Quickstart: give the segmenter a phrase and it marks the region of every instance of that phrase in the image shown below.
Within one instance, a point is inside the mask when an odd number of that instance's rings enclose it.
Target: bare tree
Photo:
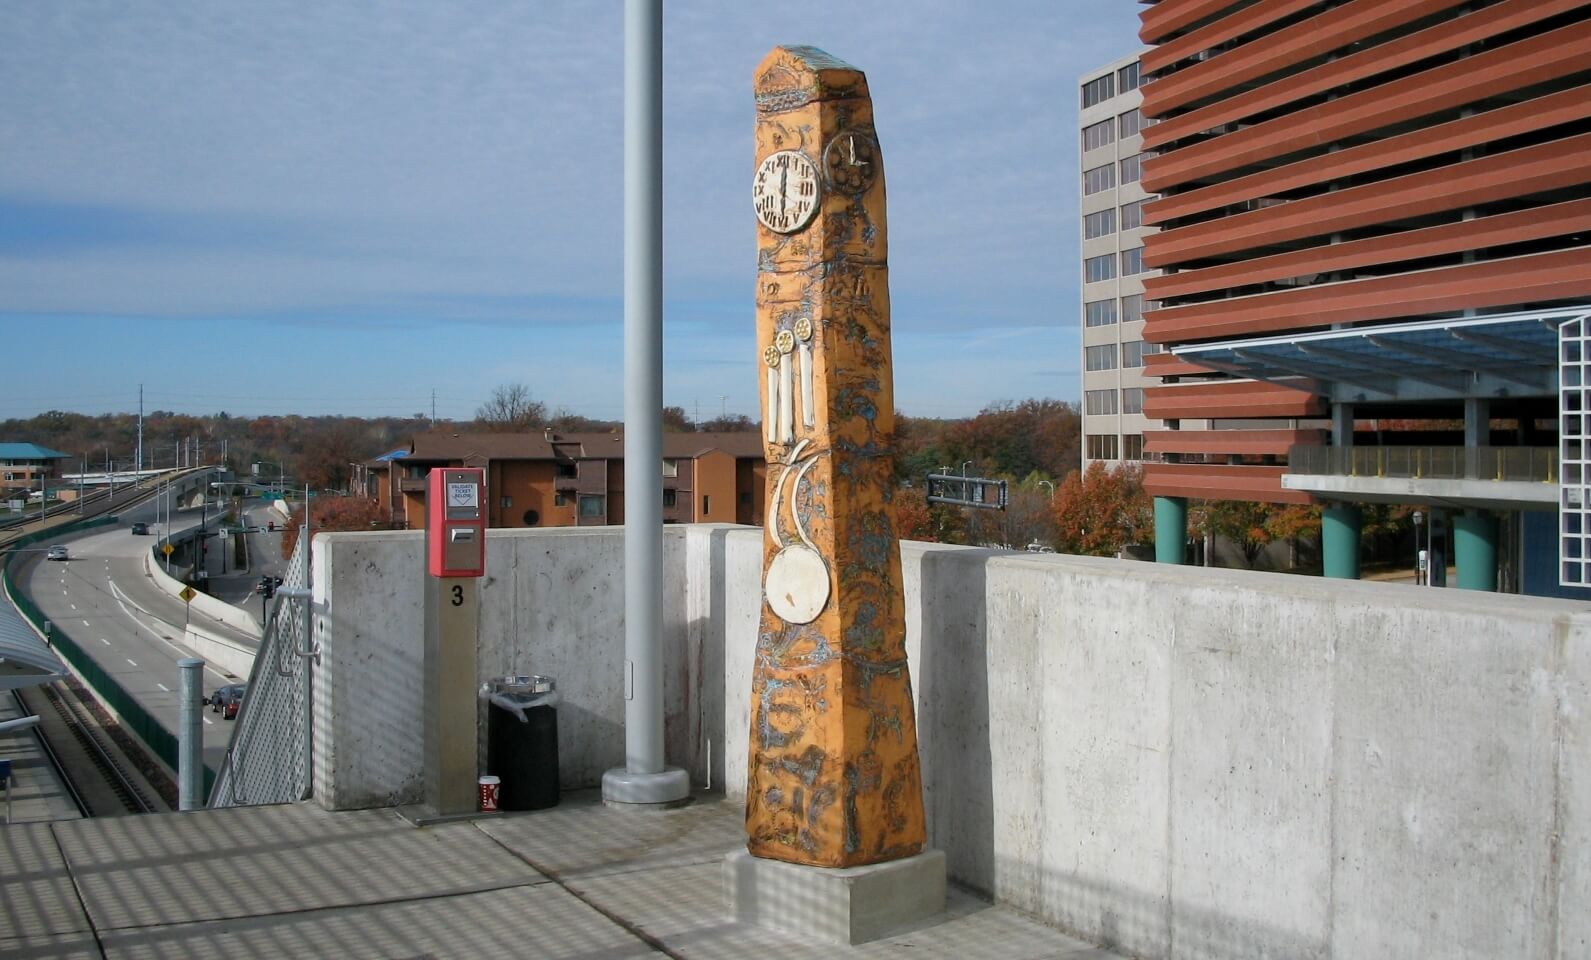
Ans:
[[[547,418],[545,405],[533,400],[529,388],[521,382],[498,385],[491,393],[487,401],[476,410],[475,424],[487,429],[511,432],[528,432],[545,423]]]

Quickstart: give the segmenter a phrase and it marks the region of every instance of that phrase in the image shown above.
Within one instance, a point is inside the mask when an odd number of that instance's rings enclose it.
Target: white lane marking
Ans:
[[[166,692],[170,692],[169,688],[162,684],[157,682],[157,687],[159,687],[162,691]]]
[[[121,608],[124,614],[134,621],[135,626],[142,625],[138,617],[128,608],[127,604],[158,623],[173,627],[140,606],[112,584],[113,597]],[[193,653],[165,639],[159,632],[159,628],[144,625],[153,639],[156,639],[183,657],[191,657]],[[229,679],[226,674],[212,667],[207,663],[205,668],[216,677],[223,680]]]
[[[77,608],[76,604],[72,604],[70,605],[72,610],[76,610]]]
[[[213,721],[206,717],[202,719],[205,725],[213,725]]]
[[[85,619],[82,621],[84,626],[90,626],[90,622]]]
[[[135,668],[139,666],[136,662],[129,658],[125,661]]]
[[[100,640],[102,643],[108,646],[111,644],[107,639],[102,637]]]

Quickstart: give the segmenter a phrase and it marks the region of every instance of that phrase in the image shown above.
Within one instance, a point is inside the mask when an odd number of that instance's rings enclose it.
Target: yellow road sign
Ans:
[[[185,587],[179,594],[180,598],[186,603],[190,602],[196,595],[196,591],[191,587]]]
[[[169,557],[176,549],[169,543],[162,546],[162,553]]]

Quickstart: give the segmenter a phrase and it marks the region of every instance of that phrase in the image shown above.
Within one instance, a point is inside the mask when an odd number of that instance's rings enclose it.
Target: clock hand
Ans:
[[[785,214],[785,210],[787,198],[787,189],[788,167],[781,170],[780,186],[779,190],[780,204],[780,213],[781,219]]]

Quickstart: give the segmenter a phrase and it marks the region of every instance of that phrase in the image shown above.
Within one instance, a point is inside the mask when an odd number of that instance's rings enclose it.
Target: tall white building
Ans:
[[[1081,297],[1080,312],[1082,354],[1083,468],[1096,459],[1111,464],[1144,459],[1144,431],[1153,423],[1142,416],[1143,388],[1150,383],[1143,375],[1143,356],[1158,349],[1143,342],[1143,280],[1154,273],[1142,266],[1143,236],[1154,229],[1142,226],[1143,204],[1153,197],[1140,187],[1142,114],[1137,54],[1087,72],[1079,82],[1079,103]]]

